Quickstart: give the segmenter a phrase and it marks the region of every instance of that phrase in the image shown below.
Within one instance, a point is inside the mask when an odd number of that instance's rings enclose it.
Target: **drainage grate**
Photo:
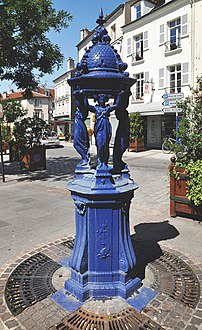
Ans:
[[[168,295],[179,302],[183,303],[186,306],[193,308],[195,308],[199,300],[200,296],[200,285],[196,276],[190,266],[183,261],[179,258],[174,255],[164,251],[164,255],[158,259],[148,265],[154,275],[154,282],[152,288],[158,291]]]
[[[56,291],[52,284],[52,277],[54,272],[62,266],[60,265],[42,253],[38,253],[20,263],[17,267],[11,274],[9,277],[6,285],[5,294],[6,301],[9,308],[13,315],[18,315],[25,309],[30,306],[44,299],[48,296]]]
[[[68,239],[68,240],[63,242],[62,245],[66,246],[67,247],[71,250],[73,250],[74,244],[75,239],[73,237],[72,239]]]
[[[159,330],[164,329],[159,325],[150,319],[146,316],[141,314],[133,308],[128,308],[124,310],[120,313],[108,315],[95,314],[80,308],[73,313],[69,315],[60,323],[52,328],[52,330],[74,330],[78,329],[82,330],[86,329],[91,330],[127,330],[131,329],[134,330]]]

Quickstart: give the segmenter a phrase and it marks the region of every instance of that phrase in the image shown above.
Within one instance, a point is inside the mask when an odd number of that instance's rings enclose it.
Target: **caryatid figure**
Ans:
[[[77,165],[82,166],[88,166],[90,161],[90,157],[89,148],[90,148],[89,137],[86,125],[85,124],[85,119],[86,121],[88,115],[88,111],[86,107],[84,107],[83,101],[84,101],[83,97],[80,93],[75,93],[77,110],[76,108],[76,110],[74,124],[74,147],[81,156],[82,158],[81,162]]]

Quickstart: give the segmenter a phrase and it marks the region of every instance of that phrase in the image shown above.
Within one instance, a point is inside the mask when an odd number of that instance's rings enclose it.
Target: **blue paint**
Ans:
[[[121,57],[110,43],[110,38],[104,26],[105,21],[101,10],[97,23],[99,24],[92,38],[92,44],[83,56],[81,62],[77,64],[77,71],[74,78],[69,79],[68,83],[72,86],[77,108],[75,119],[75,127],[74,146],[82,158],[76,169],[74,177],[67,185],[75,205],[76,237],[72,256],[69,265],[71,269],[71,278],[65,282],[65,289],[76,297],[82,302],[91,297],[98,298],[120,296],[126,299],[141,286],[141,279],[129,275],[136,265],[136,260],[130,236],[129,215],[130,204],[138,185],[131,179],[127,165],[123,162],[122,157],[129,144],[129,121],[127,109],[130,95],[130,88],[136,81],[126,72],[127,64],[122,62]],[[95,170],[90,167],[89,146],[89,139],[85,122],[89,112],[95,113],[94,133],[97,150],[97,165]],[[111,137],[111,126],[109,118],[112,111],[114,111],[118,121],[113,156],[113,167],[108,165],[109,155],[109,145]],[[113,99],[112,103],[108,104],[109,98]],[[94,100],[94,105],[88,99]]]
[[[75,311],[76,309],[80,308],[82,304],[74,297],[68,293],[65,289],[61,289],[63,290],[58,291],[51,296],[50,298],[56,303],[60,306],[64,308],[66,310],[71,313]]]
[[[153,299],[155,298],[155,297],[158,293],[152,289],[147,287],[142,286],[138,291],[137,295],[133,297],[128,298],[127,300],[128,304],[129,304],[136,309],[140,311]]]
[[[67,257],[67,258],[62,259],[58,261],[58,263],[68,268],[69,268],[70,260],[71,262],[71,257]]]

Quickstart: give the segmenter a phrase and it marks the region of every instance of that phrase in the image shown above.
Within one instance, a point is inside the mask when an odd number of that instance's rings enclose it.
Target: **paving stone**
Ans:
[[[12,317],[12,314],[9,312],[5,312],[5,313],[1,315],[2,322],[3,320],[4,322],[8,320]]]
[[[202,319],[196,317],[192,317],[192,320],[191,318],[190,323],[194,325],[198,325],[198,326],[202,324]]]
[[[196,327],[192,325],[188,325],[185,329],[186,330],[198,330],[198,327]]]
[[[181,321],[177,323],[178,328],[180,329],[184,329],[187,324],[185,322]]]
[[[10,320],[6,322],[5,323],[5,324],[9,329],[15,327],[19,325],[17,321],[15,319],[11,319],[13,320]]]

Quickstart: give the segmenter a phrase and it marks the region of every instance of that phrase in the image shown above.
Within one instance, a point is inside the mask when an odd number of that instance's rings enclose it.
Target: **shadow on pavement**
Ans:
[[[137,262],[136,271],[136,275],[142,279],[144,279],[145,275],[145,269],[147,264],[157,259],[164,254],[158,242],[165,240],[172,239],[178,236],[179,234],[178,230],[166,220],[160,223],[141,223],[135,226],[134,227],[135,233],[131,237],[134,250],[136,257]]]
[[[50,180],[54,182],[55,181],[65,181],[73,177],[76,166],[80,161],[80,158],[60,157],[49,157],[46,161],[46,170],[29,171],[25,169],[20,169],[20,163],[15,161],[16,162],[4,162],[4,168],[6,179],[6,181],[15,180],[22,182],[25,181],[35,181],[39,180],[42,181],[46,181]],[[0,175],[2,170],[1,167],[1,162],[0,165]],[[95,160],[93,156],[92,161],[94,164]],[[17,176],[14,179],[13,176]]]

